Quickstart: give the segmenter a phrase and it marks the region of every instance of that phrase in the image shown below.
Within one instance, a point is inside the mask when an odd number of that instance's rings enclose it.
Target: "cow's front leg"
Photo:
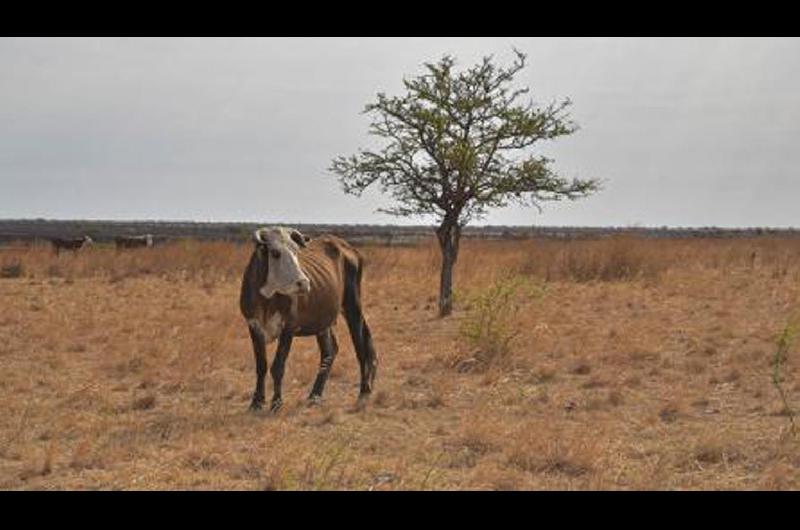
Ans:
[[[271,412],[276,412],[280,409],[283,403],[281,393],[282,380],[285,369],[285,362],[288,356],[291,346],[293,338],[293,334],[289,331],[287,326],[281,333],[274,361],[270,371],[273,379],[273,389],[274,389],[271,406]]]
[[[257,410],[261,409],[265,400],[264,382],[267,369],[266,348],[266,342],[263,330],[259,322],[254,319],[248,321],[248,325],[254,353],[256,370],[256,383],[250,407],[251,410]]]

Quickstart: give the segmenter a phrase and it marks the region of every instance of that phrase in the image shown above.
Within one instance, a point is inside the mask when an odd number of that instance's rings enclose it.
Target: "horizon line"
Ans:
[[[271,224],[287,226],[299,225],[356,226],[375,226],[408,228],[423,227],[427,228],[436,227],[436,223],[405,224],[379,223],[297,222],[257,221],[250,220],[246,221],[184,219],[111,219],[89,218],[54,218],[33,217],[29,218],[0,218],[0,223],[11,222],[82,222],[120,224],[124,223],[203,224]],[[467,224],[464,229],[475,228],[581,228],[604,229],[657,230],[691,230],[706,229],[729,230],[755,230],[759,229],[776,230],[800,230],[798,226],[751,225],[747,226],[697,225],[672,226],[668,225],[647,225],[638,223],[622,225],[559,225],[537,224],[476,224]]]

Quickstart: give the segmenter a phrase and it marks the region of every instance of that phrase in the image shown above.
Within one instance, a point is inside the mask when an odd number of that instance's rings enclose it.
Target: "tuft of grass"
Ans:
[[[512,450],[508,456],[508,464],[523,471],[536,474],[559,475],[570,477],[579,477],[590,473],[594,470],[592,452],[583,447],[578,442],[568,442],[559,438],[554,438],[531,444],[518,443]]]
[[[586,359],[581,359],[575,364],[571,370],[571,373],[578,375],[588,375],[591,371],[591,366]]]
[[[473,358],[477,367],[484,369],[507,360],[511,350],[511,344],[519,333],[516,318],[523,303],[540,298],[545,294],[545,288],[538,283],[520,275],[506,275],[496,280],[484,290],[470,297],[468,314],[461,324],[460,332],[474,352]]]
[[[735,439],[728,430],[711,430],[702,434],[699,438],[689,443],[689,451],[687,464],[692,468],[702,468],[719,464],[729,465],[740,460],[742,456],[741,452],[733,440]]]
[[[47,266],[45,274],[46,276],[54,278],[64,278],[64,273],[61,267],[55,264],[51,264]]]
[[[783,365],[787,359],[788,353],[796,341],[797,334],[800,329],[797,316],[791,318],[782,331],[777,340],[777,348],[773,360],[773,365],[772,382],[775,387],[784,406],[783,410],[789,421],[789,431],[793,436],[796,432],[795,418],[795,413],[793,409],[790,405],[785,390],[781,384],[783,379],[781,372]]]
[[[670,402],[663,406],[659,412],[659,418],[665,423],[673,423],[681,417],[682,413],[681,409],[678,404],[674,402]]]
[[[78,444],[73,453],[69,466],[72,469],[78,471],[86,469],[96,469],[104,467],[104,462],[100,459],[98,455],[93,453],[91,444],[89,440],[85,439]]]
[[[56,453],[56,445],[54,440],[51,440],[46,449],[43,463],[42,467],[40,471],[40,475],[46,475],[51,474],[53,470]]]
[[[388,392],[381,390],[377,392],[373,401],[374,405],[381,408],[388,408],[390,399]]]
[[[286,489],[286,471],[277,466],[273,466],[267,474],[261,485],[261,491],[280,491]]]
[[[419,487],[418,490],[423,491],[427,488],[429,483],[434,476],[441,460],[445,457],[446,453],[440,451],[427,468]]]
[[[326,448],[318,458],[310,458],[306,460],[304,469],[299,478],[300,485],[303,489],[316,491],[342,489],[345,482],[345,468],[350,460],[344,455],[350,441],[344,441]],[[339,474],[333,473],[338,468]]]
[[[32,403],[29,401],[26,406],[21,415],[17,426],[11,433],[4,442],[3,446],[0,449],[0,456],[4,457],[8,454],[9,450],[14,443],[23,436],[28,425]]]
[[[156,396],[152,394],[147,395],[137,399],[132,403],[131,408],[134,410],[149,410],[154,408],[156,404]]]
[[[486,423],[482,423],[474,421],[466,427],[464,434],[452,441],[446,444],[447,452],[447,458],[446,465],[450,468],[473,468],[478,464],[479,460],[492,451],[497,449],[491,437],[491,425]]]
[[[25,273],[25,269],[21,261],[17,260],[13,260],[8,263],[4,263],[0,268],[0,278],[13,279],[22,277]]]

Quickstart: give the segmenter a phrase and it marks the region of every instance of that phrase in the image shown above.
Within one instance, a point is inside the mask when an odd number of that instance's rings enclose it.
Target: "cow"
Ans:
[[[88,247],[93,244],[93,240],[87,235],[80,238],[51,238],[50,241],[57,256],[62,249],[76,251],[82,248]]]
[[[254,248],[242,279],[240,297],[240,310],[247,323],[255,357],[256,381],[250,409],[261,410],[265,400],[264,381],[267,369],[266,345],[279,340],[270,373],[273,381],[273,393],[270,409],[274,414],[282,405],[281,387],[285,364],[294,336],[316,336],[321,358],[318,372],[308,398],[309,404],[319,403],[338,348],[333,328],[340,313],[344,314],[360,367],[360,382],[359,403],[372,392],[377,369],[377,358],[370,331],[362,311],[360,292],[364,261],[360,254],[346,241],[331,235],[323,235],[312,240],[295,229],[283,227],[265,227],[255,231],[252,237]]]
[[[144,234],[146,235],[132,236],[118,236],[114,239],[117,250],[135,248],[145,248],[153,246],[153,238],[151,234]]]

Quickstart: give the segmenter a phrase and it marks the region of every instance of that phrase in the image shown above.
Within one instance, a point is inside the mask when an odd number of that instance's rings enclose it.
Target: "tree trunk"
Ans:
[[[437,237],[439,242],[442,255],[442,264],[440,282],[439,307],[439,316],[444,317],[448,315],[452,312],[452,298],[453,270],[457,260],[459,247],[459,243],[461,232],[461,226],[456,222],[450,221],[446,219],[437,230]]]

